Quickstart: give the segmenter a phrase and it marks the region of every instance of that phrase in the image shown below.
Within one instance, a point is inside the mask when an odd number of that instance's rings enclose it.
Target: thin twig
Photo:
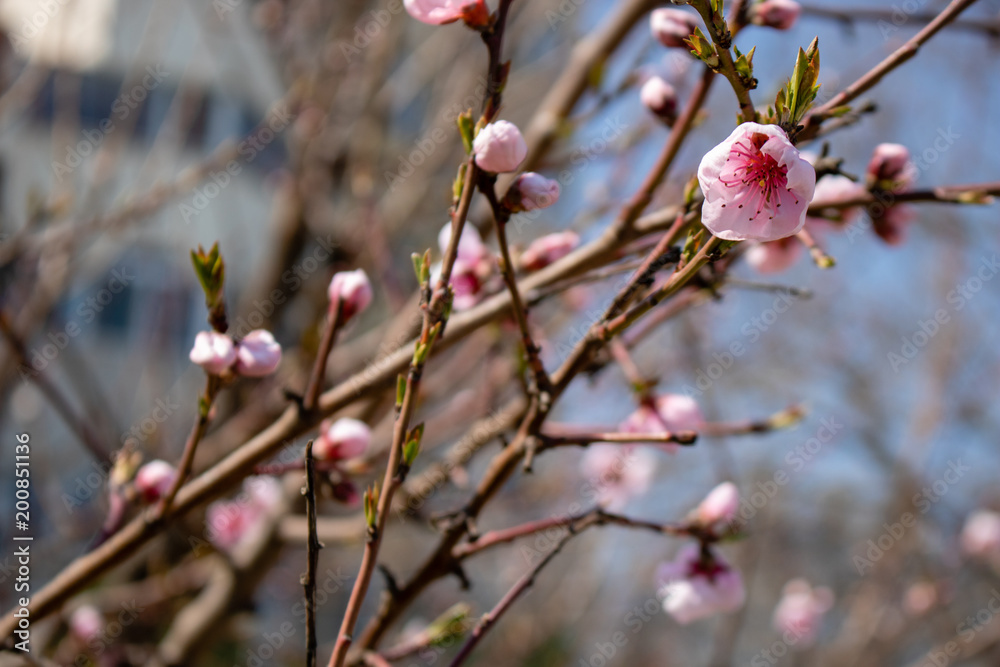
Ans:
[[[320,345],[303,399],[302,407],[307,412],[315,409],[324,381],[328,359],[333,347],[342,318],[341,302],[336,298],[330,305],[322,339]]]
[[[316,574],[318,563],[319,551],[323,546],[318,538],[317,527],[317,516],[315,482],[315,473],[313,453],[313,441],[311,440],[306,444],[305,455],[305,485],[303,492],[305,499],[308,528],[307,557],[307,568],[302,581],[305,599],[307,667],[315,667],[317,642],[316,637]]]

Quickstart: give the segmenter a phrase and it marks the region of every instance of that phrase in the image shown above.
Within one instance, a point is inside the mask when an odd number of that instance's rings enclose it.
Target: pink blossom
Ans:
[[[484,244],[475,228],[467,225],[463,229],[458,245],[456,259],[453,266],[450,284],[454,293],[453,307],[458,311],[470,309],[481,300],[484,283],[492,272],[494,264],[492,254]],[[444,225],[439,234],[438,240],[442,253],[446,252],[447,246],[451,236],[451,223]],[[436,285],[441,273],[441,263],[436,263],[431,269],[431,282]]]
[[[657,573],[661,583],[660,594],[663,598],[663,609],[682,625],[719,613],[728,613],[739,609],[745,601],[745,590],[740,573],[733,569],[719,556],[706,547],[704,554],[697,544],[686,544],[678,553],[674,561],[662,564]]]
[[[314,441],[313,450],[315,458],[319,460],[343,460],[356,458],[364,454],[370,444],[372,435],[369,427],[364,422],[350,418],[341,418],[335,422],[325,419],[320,426],[320,436]]]
[[[643,85],[640,91],[640,98],[643,104],[653,113],[671,125],[676,117],[677,100],[676,93],[673,87],[659,76],[651,76]]]
[[[772,621],[774,629],[782,634],[787,643],[804,647],[812,645],[817,637],[823,617],[833,604],[833,595],[829,588],[822,587],[812,588],[809,583],[800,578],[787,582],[783,590],[783,595],[774,612]]]
[[[691,13],[676,9],[661,8],[653,11],[650,16],[650,27],[652,36],[666,47],[688,48],[684,41],[692,34],[697,26],[696,17]]]
[[[476,136],[473,142],[473,148],[476,164],[485,171],[495,173],[514,172],[527,156],[527,145],[519,129],[514,124],[504,120],[499,120],[485,126]]]
[[[328,289],[328,293],[331,304],[339,303],[341,317],[345,323],[355,315],[365,310],[371,303],[373,296],[372,286],[366,273],[361,268],[356,270],[339,272],[334,275]]]
[[[711,491],[702,501],[696,509],[694,513],[696,520],[703,526],[710,527],[720,524],[729,523],[734,518],[739,507],[739,491],[733,483],[728,481],[720,484]]]
[[[251,477],[244,481],[243,492],[235,500],[217,501],[209,506],[206,513],[207,534],[211,542],[221,550],[231,553],[243,542],[257,536],[266,525],[267,521],[275,516],[280,507],[282,496],[281,485],[274,477]]]
[[[845,176],[837,174],[828,174],[817,181],[812,201],[809,207],[821,207],[825,204],[830,204],[862,198],[868,195],[868,189],[862,185],[853,181]],[[860,208],[856,206],[839,210],[839,217],[838,221],[842,224],[850,223],[859,213]],[[816,218],[809,218],[811,222]]]
[[[590,446],[581,460],[582,473],[596,493],[598,503],[610,511],[622,510],[632,498],[639,496],[647,491],[652,480],[656,466],[655,458],[648,449],[613,444],[595,444]]]
[[[978,510],[969,515],[966,521],[961,534],[961,545],[964,552],[971,556],[982,558],[991,558],[1000,555],[1000,514],[986,510]]]
[[[464,20],[471,26],[485,26],[489,20],[489,11],[484,0],[404,0],[404,5],[408,13],[414,18],[422,22],[435,25],[447,24],[460,20]]]
[[[883,189],[889,191],[901,191],[911,187],[916,177],[917,171],[915,165],[911,162],[909,150],[901,144],[884,143],[876,146],[867,169],[869,179]]]
[[[254,330],[247,334],[238,344],[237,353],[236,371],[241,375],[249,377],[259,377],[268,375],[274,372],[281,361],[282,353],[281,346],[276,342],[271,333],[265,330]]]
[[[918,617],[923,615],[936,605],[939,601],[939,596],[937,587],[934,583],[927,581],[918,581],[910,586],[905,593],[902,602],[902,607],[907,614],[914,617]]]
[[[664,394],[653,400],[652,405],[642,405],[619,425],[619,431],[627,433],[656,433],[686,431],[697,431],[705,421],[696,402],[690,397],[678,394]],[[669,453],[674,453],[679,446],[674,443],[664,443],[658,446]]]
[[[520,261],[524,269],[530,271],[541,269],[553,263],[566,256],[579,245],[580,240],[578,235],[572,230],[543,236],[533,241],[520,257]]]
[[[237,357],[237,353],[233,341],[229,336],[213,331],[203,331],[196,335],[194,345],[189,354],[190,361],[202,367],[206,372],[217,376],[233,365]]]
[[[793,235],[803,227],[808,206],[813,197],[816,180],[815,169],[799,153],[782,129],[774,125],[763,125],[748,122],[738,126],[729,137],[704,156],[698,169],[698,179],[705,197],[702,212],[702,222],[716,237],[733,241],[751,240],[772,241]]]
[[[758,272],[765,274],[782,272],[795,264],[802,255],[802,245],[794,236],[765,243],[755,243],[749,247],[744,256],[748,264]]]
[[[104,616],[97,608],[92,605],[83,605],[74,610],[70,616],[68,623],[69,631],[82,643],[88,644],[105,630],[106,624]]]
[[[801,12],[801,7],[799,3],[792,0],[764,0],[751,6],[750,10],[752,23],[782,30],[788,30],[795,24]]]
[[[887,207],[882,214],[872,217],[873,228],[876,234],[888,244],[893,246],[902,244],[905,239],[907,229],[915,218],[915,212],[913,208],[906,205],[901,204]]]
[[[144,502],[149,503],[155,502],[165,495],[171,488],[176,478],[176,469],[170,464],[161,460],[154,460],[145,464],[138,470],[134,482],[135,488]]]
[[[534,172],[527,172],[519,176],[505,198],[505,202],[513,212],[530,211],[546,208],[556,203],[560,195],[560,186],[558,182],[544,177]]]

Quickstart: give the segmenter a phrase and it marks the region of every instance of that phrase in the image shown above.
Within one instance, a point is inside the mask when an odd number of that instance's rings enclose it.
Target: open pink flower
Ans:
[[[328,294],[331,304],[339,303],[341,317],[344,323],[355,315],[365,310],[371,303],[373,296],[372,286],[366,273],[362,268],[356,270],[339,272],[334,275],[328,289]]]
[[[702,211],[702,222],[716,237],[733,241],[751,240],[771,241],[790,236],[798,232],[804,224],[807,208],[813,197],[816,181],[815,168],[802,158],[781,127],[748,122],[741,125],[725,140],[706,154],[699,167],[698,179],[705,198]]]
[[[698,506],[694,512],[695,518],[702,526],[710,527],[727,523],[733,520],[739,507],[739,491],[733,483],[728,481],[720,484],[712,490]]]
[[[829,588],[822,587],[812,588],[806,580],[796,579],[787,583],[783,589],[783,596],[775,609],[773,616],[773,627],[782,634],[787,643],[805,648],[813,644],[818,634],[823,617],[833,604],[833,595]]]
[[[537,270],[549,265],[567,255],[579,245],[580,240],[578,235],[572,230],[543,236],[533,241],[520,257],[520,262],[525,270]]]
[[[971,556],[982,558],[989,558],[1000,556],[1000,514],[986,510],[980,510],[970,514],[966,521],[961,534],[961,545],[964,552]]]
[[[408,13],[414,18],[425,23],[436,25],[448,24],[460,20],[465,20],[471,26],[483,26],[487,24],[489,19],[489,12],[484,0],[404,0],[404,5]]]
[[[581,469],[589,484],[585,495],[593,497],[600,506],[612,511],[622,510],[632,498],[642,495],[649,487],[656,469],[656,462],[654,456],[648,449],[614,444],[594,444],[589,447],[581,460]]]
[[[214,375],[218,375],[233,365],[236,360],[236,351],[233,341],[229,336],[213,331],[203,331],[196,335],[194,346],[188,355],[192,362],[200,366],[207,372]]]
[[[319,437],[314,441],[313,450],[315,458],[319,460],[344,460],[358,457],[364,454],[370,444],[372,436],[370,428],[364,422],[350,418],[342,418],[334,422],[325,419],[321,424]]]
[[[240,342],[237,349],[236,372],[247,377],[260,377],[268,375],[274,372],[281,361],[282,353],[281,347],[275,340],[272,334],[265,330],[255,330],[248,333]]]
[[[142,500],[147,503],[155,502],[166,495],[176,479],[176,469],[170,464],[161,460],[153,460],[143,465],[136,474],[134,485]]]
[[[803,246],[794,236],[765,243],[756,243],[751,246],[744,255],[748,264],[757,271],[765,274],[782,272],[794,265],[802,255]]]
[[[795,24],[801,12],[801,5],[793,0],[765,0],[754,4],[750,8],[750,16],[753,23],[781,30],[788,30]]]
[[[482,169],[488,172],[502,173],[515,171],[527,155],[527,145],[519,129],[514,124],[504,120],[499,120],[491,123],[482,128],[473,141],[473,149],[476,164]]]
[[[745,589],[740,573],[733,569],[719,556],[706,547],[704,551],[696,544],[686,544],[678,553],[674,561],[662,564],[658,570],[658,577],[661,583],[660,594],[663,598],[663,609],[682,625],[719,613],[727,613],[739,609],[745,601]]]
[[[692,35],[697,25],[695,14],[678,9],[660,8],[650,13],[650,28],[652,36],[666,47],[688,48],[684,40]]]

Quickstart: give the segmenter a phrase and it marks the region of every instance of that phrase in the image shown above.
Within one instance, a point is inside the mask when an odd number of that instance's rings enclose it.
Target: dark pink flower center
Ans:
[[[740,191],[735,198],[740,209],[748,208],[748,219],[753,220],[765,210],[769,212],[769,220],[774,218],[783,201],[791,197],[797,205],[799,202],[788,186],[787,167],[782,166],[770,155],[760,150],[770,137],[761,133],[755,133],[748,140],[742,140],[734,144],[727,159],[727,164],[719,180],[728,188],[736,188]]]

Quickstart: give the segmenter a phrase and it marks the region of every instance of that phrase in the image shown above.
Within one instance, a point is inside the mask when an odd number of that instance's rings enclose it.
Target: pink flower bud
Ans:
[[[695,16],[691,13],[676,9],[661,8],[653,11],[650,16],[650,27],[652,36],[666,47],[688,48],[684,41],[693,34],[697,25]]]
[[[485,171],[495,173],[514,172],[527,155],[527,145],[518,128],[508,121],[500,120],[486,125],[476,136],[473,143],[476,164]]]
[[[75,638],[82,643],[88,644],[102,633],[107,625],[104,617],[98,609],[91,605],[84,605],[74,610],[69,618],[68,625],[70,631]]]
[[[558,182],[544,177],[534,172],[528,172],[519,176],[505,198],[505,202],[511,210],[515,212],[536,210],[546,208],[554,204],[558,201],[560,193],[560,187]]]
[[[795,24],[801,12],[801,7],[798,2],[791,0],[764,0],[751,6],[750,11],[751,20],[754,24],[775,28],[779,30],[788,30]]]
[[[521,256],[520,260],[524,269],[530,271],[540,269],[553,263],[572,252],[579,244],[580,240],[578,235],[570,230],[565,232],[550,234],[533,241]]]
[[[916,168],[910,160],[910,152],[905,146],[898,144],[884,143],[878,145],[875,149],[867,169],[870,180],[884,189],[891,191],[900,191],[911,187],[916,177]]]
[[[782,272],[796,263],[802,254],[802,244],[794,237],[787,238],[765,243],[755,243],[747,250],[744,256],[748,264],[757,271],[765,274]]]
[[[218,375],[233,365],[237,358],[237,354],[232,340],[229,336],[213,331],[203,331],[196,335],[194,346],[189,354],[189,359],[194,363],[200,366],[207,372],[214,375]]]
[[[739,492],[736,486],[731,482],[724,482],[713,489],[699,505],[695,511],[695,519],[704,526],[712,526],[716,524],[729,523],[735,516],[739,506]]]
[[[237,352],[236,371],[241,375],[248,377],[260,377],[268,375],[274,372],[281,361],[282,353],[281,347],[275,340],[271,333],[265,330],[254,330],[247,334],[238,344]]]
[[[783,590],[783,596],[773,614],[773,627],[784,636],[793,637],[795,645],[805,648],[813,644],[818,634],[823,617],[833,604],[833,594],[828,588],[822,587],[812,588],[806,580],[797,579],[787,582]]]
[[[662,586],[659,592],[663,599],[663,609],[682,625],[717,614],[735,611],[741,607],[745,600],[745,590],[740,573],[733,569],[718,555],[709,551],[705,560],[697,544],[688,544],[682,547],[674,561],[662,564],[657,572]]]
[[[702,210],[702,223],[716,236],[725,240],[739,241],[746,240],[772,241],[794,235],[804,226],[808,206],[813,197],[816,183],[816,170],[801,156],[784,131],[776,125],[764,125],[748,122],[741,125],[725,140],[706,154],[699,166],[698,179],[705,198]]]
[[[135,488],[145,503],[152,503],[157,501],[169,491],[176,478],[176,469],[170,464],[161,460],[153,460],[143,465],[137,472],[134,482]]]
[[[465,20],[471,27],[483,27],[489,23],[489,12],[484,0],[404,0],[404,5],[408,13],[414,18],[425,23],[436,25],[451,23],[460,20]]]
[[[372,286],[365,271],[361,269],[336,273],[332,279],[328,290],[331,306],[339,302],[340,312],[343,322],[350,320],[353,316],[365,310],[371,303],[373,296]]]
[[[343,418],[334,422],[325,419],[320,426],[320,435],[315,441],[313,447],[313,454],[317,460],[342,460],[356,458],[364,454],[371,442],[371,429],[363,422],[350,418]]]
[[[651,76],[643,85],[640,91],[640,98],[643,104],[652,112],[671,126],[676,117],[677,100],[675,90],[671,85],[658,76]]]
[[[982,558],[992,558],[1000,556],[1000,514],[992,511],[980,510],[969,515],[964,526],[961,536],[961,545],[964,552],[970,556]]]

